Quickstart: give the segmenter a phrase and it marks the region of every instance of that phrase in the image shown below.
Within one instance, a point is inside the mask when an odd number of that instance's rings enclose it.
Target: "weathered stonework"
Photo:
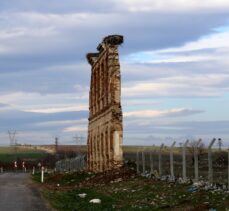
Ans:
[[[123,43],[123,36],[117,35],[111,35],[104,38],[102,42],[97,46],[98,53],[87,53],[87,59],[91,67],[91,80],[89,98],[89,112],[88,139],[87,143],[88,149],[88,168],[90,171],[99,172],[120,167],[123,163],[122,141],[123,137],[122,111],[121,104],[121,87],[120,68],[118,52],[118,46]]]

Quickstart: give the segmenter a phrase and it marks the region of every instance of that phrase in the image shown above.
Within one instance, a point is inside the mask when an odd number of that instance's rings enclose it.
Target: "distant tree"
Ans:
[[[190,154],[192,158],[192,165],[194,165],[194,153],[195,147],[197,147],[197,151],[198,159],[200,159],[200,157],[204,154],[205,150],[205,146],[201,139],[197,140],[199,141],[194,140],[189,142],[188,147],[187,146],[188,151]]]

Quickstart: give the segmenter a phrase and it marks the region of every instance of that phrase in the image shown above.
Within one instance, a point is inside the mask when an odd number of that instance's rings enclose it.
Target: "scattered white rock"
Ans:
[[[99,204],[101,203],[101,200],[99,199],[93,199],[89,201],[90,203]]]
[[[81,193],[83,194],[79,194],[77,195],[81,198],[85,198],[87,194],[85,193]]]
[[[119,179],[115,179],[113,182],[117,183],[122,181],[122,178],[117,178]]]

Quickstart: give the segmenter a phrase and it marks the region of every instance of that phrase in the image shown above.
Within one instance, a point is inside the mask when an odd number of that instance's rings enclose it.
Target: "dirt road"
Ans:
[[[33,186],[29,174],[19,173],[3,173],[5,174],[0,174],[0,211],[47,211],[49,210],[46,206],[40,195],[39,191],[34,187]]]

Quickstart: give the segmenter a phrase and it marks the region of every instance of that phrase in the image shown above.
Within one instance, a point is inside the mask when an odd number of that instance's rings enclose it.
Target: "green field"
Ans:
[[[33,160],[37,159],[41,159],[45,156],[48,154],[42,151],[39,151],[35,149],[30,149],[18,147],[17,148],[13,147],[0,147],[0,162],[3,163],[10,163],[18,159],[35,159]]]
[[[217,210],[225,210],[225,208],[229,208],[229,195],[219,191],[208,191],[198,190],[193,192],[189,192],[190,184],[184,184],[170,183],[163,181],[159,181],[154,179],[150,179],[138,176],[130,175],[129,178],[122,177],[122,180],[114,179],[115,172],[113,176],[105,174],[87,174],[85,171],[80,173],[54,174],[46,175],[45,182],[42,186],[44,196],[56,210],[64,211],[85,210],[133,210],[199,210],[201,211],[213,209]],[[90,200],[96,198],[101,200],[101,204],[95,204],[89,203]],[[78,195],[86,192],[86,197],[82,198]]]

